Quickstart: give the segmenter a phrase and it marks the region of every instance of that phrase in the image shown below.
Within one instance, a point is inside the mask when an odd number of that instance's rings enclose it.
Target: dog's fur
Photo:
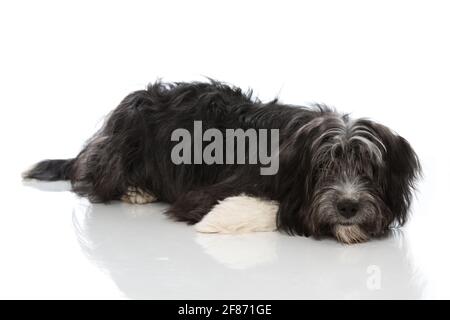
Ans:
[[[75,159],[42,161],[25,174],[25,178],[44,180],[71,180],[74,192],[95,202],[155,198],[172,204],[167,214],[177,220],[193,224],[197,223],[221,200],[242,194],[278,202],[275,227],[290,234],[319,237],[332,234],[340,241],[349,243],[364,241],[371,236],[381,236],[394,224],[403,225],[406,221],[416,178],[420,175],[420,165],[417,157],[407,141],[382,125],[365,119],[352,120],[346,115],[339,114],[325,106],[304,107],[281,104],[276,100],[264,103],[237,88],[215,81],[205,83],[154,83],[144,90],[129,94],[110,115],[104,125],[87,143]],[[184,128],[192,132],[195,119],[203,122],[203,131],[209,128],[226,129],[279,129],[279,170],[277,174],[262,176],[255,165],[184,164],[176,165],[171,161],[171,151],[176,142],[171,141],[171,134],[175,129]],[[339,213],[338,204],[344,201],[352,201],[357,204],[357,215],[346,218]]]

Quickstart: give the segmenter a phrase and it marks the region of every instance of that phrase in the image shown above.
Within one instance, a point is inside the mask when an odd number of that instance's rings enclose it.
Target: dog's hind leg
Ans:
[[[102,128],[88,143],[76,158],[72,176],[73,191],[83,196],[87,196],[92,202],[107,202],[120,199],[133,203],[141,203],[148,202],[154,198],[142,192],[137,192],[139,188],[146,191],[150,183],[149,171],[144,160],[152,146],[149,140],[149,124],[146,117],[145,108],[151,104],[146,92],[140,91],[131,94],[124,99],[108,118]],[[128,187],[135,187],[134,191]]]
[[[121,198],[122,201],[132,204],[144,204],[153,202],[157,201],[157,200],[156,196],[139,188],[135,187],[128,187],[127,191]]]

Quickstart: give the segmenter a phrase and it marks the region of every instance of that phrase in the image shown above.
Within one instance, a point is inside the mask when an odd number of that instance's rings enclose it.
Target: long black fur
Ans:
[[[326,106],[305,107],[282,104],[276,100],[264,103],[253,97],[251,92],[244,93],[240,89],[215,81],[207,83],[154,83],[144,90],[129,94],[110,115],[104,125],[87,143],[81,152],[74,159],[62,160],[46,160],[37,164],[25,177],[43,180],[71,180],[74,192],[95,202],[107,202],[120,199],[131,185],[154,195],[159,199],[173,204],[167,213],[175,219],[193,224],[199,221],[218,201],[234,195],[245,194],[279,201],[278,228],[291,234],[308,235],[319,235],[330,231],[313,227],[311,210],[315,188],[318,178],[313,152],[312,142],[322,134],[333,117],[339,117],[347,122],[349,117],[340,115]],[[261,176],[258,165],[199,165],[174,165],[169,154],[176,142],[171,141],[171,134],[175,129],[184,128],[192,132],[195,119],[203,121],[203,131],[209,128],[226,129],[280,129],[280,170],[275,176]],[[360,120],[382,141],[386,149],[383,153],[383,165],[371,169],[375,192],[386,208],[381,229],[386,230],[395,220],[400,224],[405,223],[415,181],[420,171],[420,166],[416,155],[408,143],[385,127],[367,120]],[[326,120],[310,130],[300,130],[307,124],[320,117]]]

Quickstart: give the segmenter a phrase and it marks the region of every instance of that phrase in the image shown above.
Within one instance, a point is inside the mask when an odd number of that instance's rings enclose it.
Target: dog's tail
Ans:
[[[71,173],[75,159],[60,159],[56,160],[45,160],[41,161],[36,164],[30,169],[22,174],[23,179],[34,179],[46,181],[70,180],[71,176]]]

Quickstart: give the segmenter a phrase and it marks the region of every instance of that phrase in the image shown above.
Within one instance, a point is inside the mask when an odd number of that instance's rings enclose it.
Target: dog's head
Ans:
[[[292,233],[317,236],[333,234],[340,242],[350,243],[361,242],[383,234],[394,224],[403,225],[406,221],[416,178],[420,175],[420,165],[416,155],[407,141],[384,126],[365,119],[351,120],[346,116],[339,116],[334,113],[323,113],[323,116],[314,118],[295,132],[292,136],[287,138],[280,149],[280,168],[285,174],[280,175],[286,188],[281,196],[278,227]]]

